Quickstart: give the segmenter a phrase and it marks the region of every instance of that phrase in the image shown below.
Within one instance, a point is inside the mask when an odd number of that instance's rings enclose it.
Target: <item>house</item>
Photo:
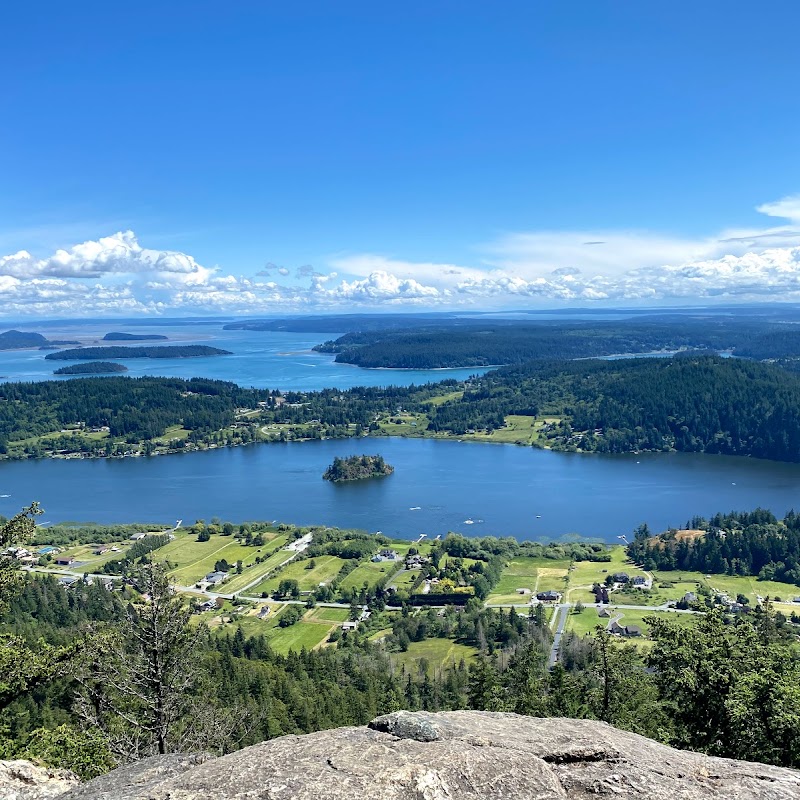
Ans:
[[[75,559],[71,556],[62,556],[56,559],[56,564],[60,566],[67,566],[71,565],[75,563]]]
[[[644,587],[648,586],[648,581],[646,577],[642,576],[634,576],[632,583],[634,587]]]
[[[794,597],[792,601],[794,603],[800,603],[800,597]]]
[[[688,604],[694,604],[697,600],[697,595],[693,592],[686,592],[683,598],[684,602]]]
[[[224,582],[228,576],[227,572],[218,571],[210,573],[205,577],[205,581],[208,585],[215,586],[220,584]]]
[[[607,627],[607,631],[613,635],[629,637],[636,637],[641,636],[642,632],[640,627],[635,625],[625,625],[627,626],[620,625],[616,620]]]
[[[618,624],[619,623],[615,620],[608,625],[606,629],[610,634],[615,635],[622,635],[624,631],[624,627]]]
[[[264,605],[259,611],[257,615],[259,619],[263,619],[267,617],[271,612],[270,606]]]
[[[46,546],[39,548],[38,553],[41,555],[51,555],[55,554],[59,552],[59,548],[52,546]]]
[[[598,617],[604,618],[608,618],[611,616],[611,612],[606,608],[600,608],[598,611]]]
[[[147,535],[146,533],[140,532],[141,533],[136,533],[131,536],[129,540],[138,541],[146,537]]]
[[[615,583],[626,584],[628,583],[630,579],[627,573],[623,572],[613,573],[612,578]]]
[[[75,576],[66,576],[59,578],[59,583],[66,588],[71,586],[78,582],[79,578]]]
[[[358,622],[354,621],[346,621],[342,623],[341,630],[344,632],[353,631],[357,630]]]
[[[537,593],[537,599],[543,602],[555,602],[559,601],[561,597],[561,593],[551,590],[550,590]]]
[[[111,591],[114,587],[113,579],[110,577],[106,577],[87,575],[84,579],[84,583],[87,585],[91,585],[96,584],[103,585],[106,590]]]
[[[104,545],[101,545],[94,549],[93,552],[94,555],[103,555],[111,550],[110,548]]]

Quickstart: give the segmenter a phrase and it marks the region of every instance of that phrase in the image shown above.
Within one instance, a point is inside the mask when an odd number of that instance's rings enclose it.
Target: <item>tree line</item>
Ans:
[[[695,571],[705,573],[753,576],[761,580],[773,580],[800,586],[800,515],[791,510],[780,522],[770,511],[761,509],[748,513],[717,514],[710,519],[696,518],[690,521],[691,530],[703,532],[700,536],[683,536],[675,529],[653,537],[645,525],[637,530],[627,554],[646,569]]]

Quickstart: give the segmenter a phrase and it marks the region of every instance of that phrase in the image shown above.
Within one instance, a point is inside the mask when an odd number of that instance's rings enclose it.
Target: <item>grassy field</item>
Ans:
[[[549,589],[564,590],[564,579],[570,562],[556,560],[525,557],[519,557],[510,561],[504,570],[499,582],[491,592],[487,601],[488,605],[503,605],[527,603],[535,592]],[[529,589],[531,594],[520,595],[517,590],[522,588]]]
[[[459,663],[462,658],[468,663],[478,654],[475,648],[461,644],[449,639],[425,639],[420,642],[412,642],[406,652],[392,653],[391,660],[398,672],[405,666],[405,672],[415,676],[420,675],[422,669],[426,668],[429,674],[433,675],[440,668]]]
[[[716,574],[707,576],[701,573],[681,571],[662,571],[653,573],[657,582],[668,582],[673,584],[672,588],[658,589],[664,594],[669,595],[671,599],[679,599],[688,591],[696,591],[698,586],[704,585],[713,591],[724,593],[735,599],[738,594],[744,594],[749,600],[751,605],[755,605],[758,597],[774,599],[779,596],[785,605],[795,597],[800,595],[800,587],[785,583],[773,581],[760,581],[753,577]]]
[[[116,559],[123,558],[128,548],[133,542],[127,540],[122,542],[103,545],[109,547],[119,547],[119,552],[108,552],[103,555],[94,555],[93,551],[98,545],[89,544],[66,548],[53,559],[49,566],[55,569],[67,569],[82,572],[96,572],[107,562]],[[78,563],[65,567],[60,567],[55,564],[55,558],[65,556],[72,556]]]
[[[342,608],[318,607],[309,612],[306,616],[306,621],[328,623],[342,623],[349,619],[349,609]]]
[[[233,566],[239,559],[246,563],[251,563],[259,553],[257,548],[245,547],[232,537],[213,536],[207,542],[198,542],[195,535],[178,534],[175,541],[158,550],[158,558],[179,564],[169,573],[179,585],[191,586],[198,582],[207,574],[214,571],[216,561],[224,559]]]
[[[649,633],[649,628],[644,621],[644,617],[651,616],[664,617],[681,625],[688,626],[693,625],[696,620],[696,615],[667,611],[634,610],[610,609],[611,618],[598,617],[598,609],[594,606],[589,606],[579,613],[570,612],[565,630],[581,635],[593,633],[598,625],[605,629],[612,620],[621,615],[618,621],[620,625],[636,625],[640,627],[643,633],[643,638],[626,638],[625,641],[632,641],[638,644],[644,642],[646,637]]]
[[[387,587],[399,590],[405,590],[410,591],[415,581],[421,572],[417,569],[413,570],[406,570],[404,569],[395,575],[389,583]]]
[[[256,548],[255,555],[268,556],[259,565],[253,561],[244,563],[244,569],[241,575],[234,576],[224,584],[224,591],[231,593],[243,591],[245,587],[266,576],[280,564],[291,557],[292,553],[283,549],[288,539],[288,535],[282,534],[270,540],[262,548]]]
[[[348,575],[344,578],[339,587],[343,589],[353,588],[360,589],[365,583],[371,588],[375,586],[380,580],[396,572],[402,565],[402,561],[392,562],[377,562],[366,561],[360,565]]]
[[[293,625],[285,627],[279,625],[281,615],[288,606],[282,605],[275,605],[271,614],[266,619],[260,619],[256,613],[248,613],[227,623],[227,610],[221,617],[211,614],[210,624],[215,630],[232,633],[239,627],[247,637],[259,635],[263,635],[267,637],[272,648],[277,652],[284,655],[292,650],[299,651],[304,647],[309,650],[319,646],[327,639],[331,631],[340,626],[343,620],[332,618],[340,616],[342,611],[346,617],[348,613],[347,609],[314,609],[307,611],[302,619]]]
[[[284,569],[259,584],[251,590],[252,595],[264,592],[271,592],[276,589],[282,580],[287,579],[297,580],[300,591],[308,591],[317,588],[320,583],[330,583],[346,562],[342,559],[335,556],[319,556],[314,559],[315,566],[312,570],[307,568],[312,561],[304,560],[288,564]]]
[[[463,391],[454,391],[446,394],[434,397],[427,401],[427,404],[431,406],[439,406],[447,402],[458,400],[463,396]]]
[[[154,438],[153,441],[159,444],[167,444],[172,440],[177,439],[184,440],[188,438],[190,431],[178,425],[179,426],[171,426],[167,428],[162,436]]]
[[[312,622],[300,621],[286,628],[274,627],[268,635],[270,645],[277,652],[284,655],[293,650],[298,651],[304,648],[310,650],[320,645],[327,639],[330,632],[336,626]]]

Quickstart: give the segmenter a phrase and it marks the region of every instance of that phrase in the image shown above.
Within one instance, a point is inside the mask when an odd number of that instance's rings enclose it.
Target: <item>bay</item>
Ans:
[[[86,346],[135,345],[203,344],[230,351],[231,355],[206,357],[120,360],[128,369],[127,376],[159,376],[185,378],[200,377],[229,381],[247,387],[308,391],[330,388],[348,389],[357,386],[377,386],[421,384],[440,381],[447,378],[464,379],[487,370],[479,368],[435,370],[368,369],[335,362],[333,354],[315,352],[311,348],[327,340],[337,338],[341,333],[302,333],[236,330],[223,330],[221,321],[211,324],[138,325],[129,323],[94,323],[82,322],[17,326],[22,330],[41,332],[50,339],[77,340]],[[72,362],[46,360],[49,351],[29,350],[0,350],[0,380],[31,381],[54,380],[53,370]],[[102,337],[112,329],[137,334],[163,334],[170,338],[165,342],[103,342]],[[75,379],[74,375],[61,379]]]
[[[215,516],[236,522],[257,519],[359,528],[412,539],[424,533],[431,537],[453,531],[469,535],[512,535],[522,539],[550,540],[573,534],[613,542],[644,521],[657,531],[685,524],[693,515],[765,507],[780,516],[793,507],[800,507],[800,465],[743,458],[676,453],[615,456],[560,453],[510,445],[394,438],[259,445],[169,456],[104,460],[49,460],[0,463],[0,513],[9,516],[34,499],[45,507],[44,524],[66,520],[106,523],[192,521]],[[395,469],[394,475],[369,481],[334,485],[320,477],[335,456],[379,452]]]

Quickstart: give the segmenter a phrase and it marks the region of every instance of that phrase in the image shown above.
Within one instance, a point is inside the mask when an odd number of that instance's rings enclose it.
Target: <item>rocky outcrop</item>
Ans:
[[[541,719],[485,712],[410,713],[400,712],[375,719],[368,727],[344,728],[301,736],[284,736],[220,758],[166,756],[153,758],[116,771],[62,794],[61,800],[351,800],[556,800],[607,797],[659,800],[799,800],[800,772],[757,764],[708,757],[673,749],[598,722],[566,719]]]
[[[0,799],[5,800],[44,800],[61,796],[71,788],[78,784],[78,778],[70,771],[38,767],[25,760],[15,760],[11,761],[0,761]]]

